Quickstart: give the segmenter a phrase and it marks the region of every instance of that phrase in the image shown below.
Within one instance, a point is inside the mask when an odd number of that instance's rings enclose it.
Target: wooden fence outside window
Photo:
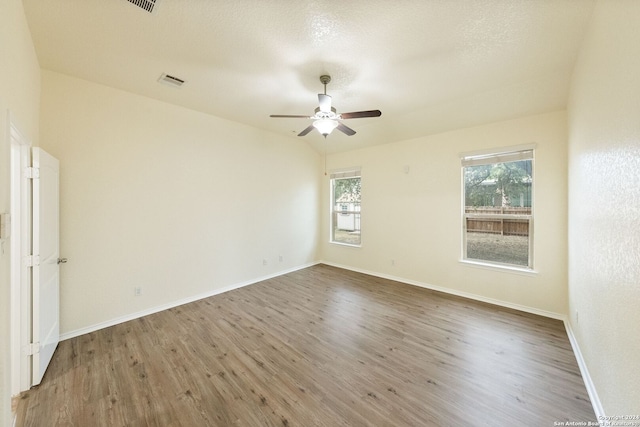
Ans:
[[[528,236],[531,211],[531,207],[473,207],[465,206],[466,226],[466,232],[476,232],[509,235]]]

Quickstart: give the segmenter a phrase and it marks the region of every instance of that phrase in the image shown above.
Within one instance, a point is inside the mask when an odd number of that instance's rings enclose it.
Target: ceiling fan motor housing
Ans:
[[[331,112],[321,112],[320,107],[316,107],[314,111],[315,111],[315,115],[310,117],[320,119],[338,119],[340,118],[336,111],[335,107],[331,107]]]

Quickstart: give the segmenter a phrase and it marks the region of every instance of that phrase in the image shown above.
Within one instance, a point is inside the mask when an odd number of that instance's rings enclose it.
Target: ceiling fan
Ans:
[[[320,81],[324,86],[324,94],[318,94],[319,106],[315,110],[315,114],[311,116],[305,115],[270,115],[270,117],[277,118],[303,118],[312,120],[314,122],[297,135],[300,136],[306,136],[314,127],[326,138],[335,128],[347,135],[352,137],[356,132],[342,123],[341,124],[340,120],[381,116],[381,110],[373,110],[353,112],[337,114],[335,109],[332,105],[331,96],[326,94],[326,86],[331,80],[330,75],[320,75]]]

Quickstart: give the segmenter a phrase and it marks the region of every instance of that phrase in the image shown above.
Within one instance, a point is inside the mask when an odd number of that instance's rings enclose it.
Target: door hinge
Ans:
[[[35,343],[31,343],[26,345],[23,349],[23,353],[27,356],[31,356],[40,352],[40,344],[41,343],[37,342]]]
[[[31,167],[27,167],[25,170],[25,177],[29,179],[39,179],[40,177],[39,168]]]
[[[40,262],[40,258],[39,255],[29,255],[25,257],[25,263],[27,267],[30,267],[39,266]]]

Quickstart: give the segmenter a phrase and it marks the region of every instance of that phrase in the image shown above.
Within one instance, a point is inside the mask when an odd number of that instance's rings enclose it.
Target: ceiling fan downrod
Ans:
[[[327,75],[321,75],[320,77],[320,81],[324,86],[324,95],[326,95],[326,86],[331,80],[331,76]]]

